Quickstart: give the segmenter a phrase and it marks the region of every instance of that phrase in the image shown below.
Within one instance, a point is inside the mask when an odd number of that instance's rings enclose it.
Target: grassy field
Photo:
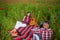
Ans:
[[[9,34],[8,31],[9,30],[13,28],[14,28],[15,24],[17,20],[21,21],[22,20],[24,15],[26,15],[26,11],[27,13],[28,11],[32,13],[30,14],[36,17],[35,18],[38,20],[36,21],[42,22],[48,19],[49,17],[50,21],[49,19],[50,23],[50,28],[52,28],[54,33],[53,36],[53,40],[60,40],[60,24],[59,26],[60,22],[60,1],[58,0],[35,0],[37,1],[31,4],[31,3],[22,4],[24,3],[17,3],[9,4],[6,6],[5,4],[5,8],[3,4],[0,5],[2,5],[1,8],[2,6],[6,9],[2,10],[0,10],[0,40],[12,40],[12,39]]]

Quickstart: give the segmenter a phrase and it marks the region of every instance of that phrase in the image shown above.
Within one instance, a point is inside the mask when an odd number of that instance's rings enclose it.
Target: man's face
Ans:
[[[49,24],[48,23],[44,23],[43,26],[45,28],[49,28]]]

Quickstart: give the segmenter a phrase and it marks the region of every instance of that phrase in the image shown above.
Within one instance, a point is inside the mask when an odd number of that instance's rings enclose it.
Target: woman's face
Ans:
[[[43,26],[45,28],[49,28],[49,24],[48,23],[44,23]]]
[[[30,13],[27,13],[27,16],[30,16]]]

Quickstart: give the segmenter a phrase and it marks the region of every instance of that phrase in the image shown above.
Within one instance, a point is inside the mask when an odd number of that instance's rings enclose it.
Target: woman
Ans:
[[[30,12],[27,12],[27,13],[26,17],[25,15],[22,21],[24,23],[29,24],[31,15]]]
[[[26,17],[25,15],[22,21],[22,24],[26,24],[26,27],[19,27],[17,30],[18,33],[21,34],[21,36],[16,37],[15,40],[20,40],[21,37],[25,37],[26,32],[27,28],[29,28],[29,26],[28,26],[30,21],[30,16],[31,18],[30,12],[27,12]],[[22,35],[22,34],[23,34],[24,35]]]

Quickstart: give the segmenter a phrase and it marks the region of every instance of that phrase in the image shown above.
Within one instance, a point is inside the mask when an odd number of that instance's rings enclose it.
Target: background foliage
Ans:
[[[13,4],[9,4],[7,6],[6,5],[4,5],[5,7],[4,7],[4,10],[0,10],[0,40],[12,40],[12,38],[10,37],[10,35],[9,35],[8,30],[12,29],[12,28],[14,28],[15,24],[17,20],[21,21],[23,18],[24,15],[26,15],[26,12],[28,12],[28,11],[31,12],[31,14],[32,16],[35,16],[36,19],[37,19],[37,21],[39,21],[39,22],[43,22],[43,21],[48,20],[50,21],[50,28],[52,28],[54,32],[54,34],[53,34],[53,40],[60,40],[60,25],[59,24],[60,24],[60,6],[59,5],[60,4],[60,1],[59,0],[36,0],[36,3],[32,4],[30,3],[23,4],[23,3],[13,3]],[[1,5],[2,5],[2,4]],[[2,6],[1,7],[2,7]]]

